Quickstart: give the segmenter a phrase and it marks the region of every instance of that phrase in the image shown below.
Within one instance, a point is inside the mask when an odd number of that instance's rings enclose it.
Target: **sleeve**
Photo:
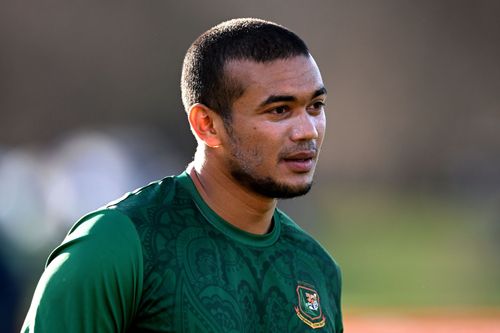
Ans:
[[[338,307],[338,319],[336,324],[336,328],[337,332],[342,333],[344,332],[343,322],[342,309],[341,303],[342,283],[342,273],[340,267],[335,262],[335,265],[337,273],[337,281],[338,291],[335,298],[335,301]]]
[[[127,216],[115,210],[103,210],[89,214],[77,222],[63,242],[49,257],[46,267],[36,288],[29,311],[23,325],[21,332],[51,333],[66,332],[125,332],[136,314],[141,297],[143,264],[141,243],[134,225]]]

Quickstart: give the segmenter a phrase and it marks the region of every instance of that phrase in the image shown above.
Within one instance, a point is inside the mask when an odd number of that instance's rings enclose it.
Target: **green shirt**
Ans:
[[[341,281],[339,267],[321,246],[278,209],[274,213],[272,231],[264,235],[251,234],[234,227],[216,214],[202,199],[186,172],[176,177],[168,177],[131,193],[102,209],[85,216],[74,225],[61,245],[49,256],[46,268],[36,289],[22,332],[282,332],[343,332],[340,302]]]

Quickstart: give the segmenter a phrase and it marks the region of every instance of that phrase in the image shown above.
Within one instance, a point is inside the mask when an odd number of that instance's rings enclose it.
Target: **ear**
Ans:
[[[197,103],[190,107],[188,118],[191,127],[196,137],[210,147],[215,148],[221,145],[221,141],[219,135],[218,128],[219,128],[218,124],[221,120],[219,116],[212,110],[203,104]]]

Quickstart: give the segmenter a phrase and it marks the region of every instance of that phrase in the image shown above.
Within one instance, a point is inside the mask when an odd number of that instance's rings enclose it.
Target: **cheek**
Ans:
[[[319,138],[322,142],[322,140],[325,134],[326,128],[326,119],[324,115],[320,117],[319,117],[316,123],[316,129],[318,133]]]
[[[254,133],[245,139],[246,138],[241,138],[244,140],[241,149],[245,151],[248,163],[256,166],[268,168],[274,168],[274,163],[281,150],[283,149],[283,145],[280,140],[279,143],[274,136],[259,132],[260,133]]]
[[[326,130],[326,122],[323,122],[321,127],[320,128],[319,132],[321,132],[321,137],[323,138],[325,134]]]
[[[265,154],[264,150],[265,146],[261,137],[257,135],[254,130],[243,132],[245,131],[241,131],[238,135],[233,137],[232,143],[232,147],[233,155],[237,156],[240,160],[244,160],[246,164],[260,164],[262,159]]]
[[[284,143],[284,139],[287,127],[279,128],[275,126],[267,126],[264,124],[250,124],[252,125],[239,127],[237,133],[235,130],[233,133],[234,142],[233,147],[233,151],[237,151],[237,153],[240,157],[244,157],[247,163],[255,165],[262,165],[271,160],[283,149]]]

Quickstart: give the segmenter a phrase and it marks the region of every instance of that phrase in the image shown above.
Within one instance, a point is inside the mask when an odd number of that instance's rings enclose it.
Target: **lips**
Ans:
[[[289,154],[283,157],[282,161],[286,164],[288,168],[295,172],[303,173],[308,172],[313,168],[316,155],[316,150],[309,150],[307,151],[302,151]]]

